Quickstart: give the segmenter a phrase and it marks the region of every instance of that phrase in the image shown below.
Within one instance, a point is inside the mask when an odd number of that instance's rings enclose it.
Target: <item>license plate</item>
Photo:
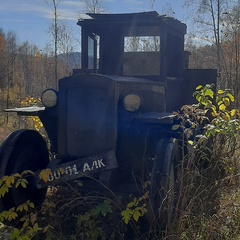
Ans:
[[[47,169],[50,169],[47,181],[42,179],[38,178],[37,183],[37,189],[42,188],[54,183],[58,183],[66,181],[74,180],[82,177],[93,176],[97,173],[113,169],[118,167],[117,161],[115,156],[115,152],[112,150],[101,154],[99,154],[84,158],[78,159],[62,164],[58,164],[59,160],[55,160],[51,161]],[[39,176],[40,172],[36,175]]]

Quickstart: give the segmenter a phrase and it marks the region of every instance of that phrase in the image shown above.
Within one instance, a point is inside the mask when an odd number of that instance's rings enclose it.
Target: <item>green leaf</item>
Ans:
[[[16,178],[21,178],[21,175],[19,173],[15,173],[13,176]]]
[[[25,204],[24,202],[23,207],[26,212],[29,210],[29,207],[26,202]]]
[[[50,227],[51,226],[47,226],[45,227],[44,227],[42,232],[45,233],[49,231]]]
[[[224,98],[223,100],[225,105],[228,106],[230,105],[230,101],[229,98]]]
[[[127,205],[128,208],[133,208],[131,207],[135,206],[135,202],[131,201],[133,202],[129,202]]]
[[[143,199],[148,199],[149,197],[149,191],[147,191],[143,196],[142,195]]]
[[[49,178],[49,176],[51,176],[53,174],[51,170],[52,169],[46,169],[42,170],[39,174],[40,181],[41,180],[45,181],[43,182],[48,182]]]
[[[33,227],[34,230],[36,231],[40,230],[38,223],[35,223]]]
[[[195,144],[194,143],[192,140],[188,140],[188,144],[191,145]]]
[[[136,196],[131,203],[130,201],[127,205],[128,208],[132,208],[133,206],[137,206],[138,202]]]
[[[200,95],[196,96],[196,99],[200,104],[202,100],[202,97],[203,96]]]
[[[228,122],[229,120],[230,122],[230,116],[226,111],[225,114],[223,118],[224,120]]]
[[[9,187],[8,187],[5,185],[1,187],[0,190],[0,197],[4,197],[5,194],[9,191]]]
[[[140,211],[136,210],[135,210],[133,214],[133,219],[137,222],[141,216],[141,215]]]
[[[230,113],[232,117],[235,116],[237,111],[235,110],[237,109],[232,109]]]
[[[18,216],[18,214],[13,210],[15,209],[10,209],[7,214],[6,217],[7,220],[11,221],[17,218]]]
[[[112,213],[111,204],[110,206],[110,201],[106,200],[105,201],[97,206],[95,210],[96,214],[99,214],[100,213],[104,216],[106,216],[107,213]]]
[[[204,86],[200,85],[196,87],[196,90],[199,90],[203,88],[203,87]]]
[[[20,234],[20,230],[16,228],[15,227],[10,237],[10,240],[19,239]]]
[[[26,170],[22,172],[21,175],[21,176],[28,175],[34,175],[34,172],[30,170]]]
[[[125,209],[127,210],[122,211],[121,214],[126,225],[127,224],[128,224],[130,220],[132,215],[132,211],[128,208]]]
[[[219,107],[219,108],[221,111],[225,111],[226,109],[226,108],[225,104],[221,104]]]
[[[2,179],[5,183],[7,187],[11,187],[15,180],[14,176],[3,176]]]
[[[225,93],[226,92],[222,90],[218,90],[217,94],[218,93],[220,95]]]
[[[27,185],[28,183],[26,179],[18,179],[15,185],[16,188],[20,186],[20,184],[23,188],[27,188]]]
[[[207,89],[205,92],[205,96],[209,96],[209,97],[213,98],[214,93],[213,92],[211,89]]]
[[[229,93],[228,95],[227,93],[227,95],[232,102],[234,102],[234,96],[233,95]]]
[[[24,205],[19,205],[16,210],[18,212],[23,212],[24,207],[22,206]]]
[[[33,202],[28,202],[28,204],[30,208],[34,208],[35,207]]]
[[[177,130],[178,128],[179,130],[180,125],[173,125],[172,128],[173,131]]]

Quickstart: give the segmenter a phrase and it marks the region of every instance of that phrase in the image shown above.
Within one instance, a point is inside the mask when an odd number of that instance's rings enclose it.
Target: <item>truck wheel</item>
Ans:
[[[5,140],[1,146],[0,151],[0,176],[8,175],[8,176],[14,173],[21,173],[26,170],[30,170],[34,172],[46,168],[49,161],[49,156],[47,146],[45,141],[41,135],[37,131],[31,130],[19,130],[10,134]],[[41,205],[45,198],[46,192],[47,189],[36,189],[36,180],[35,176],[31,175],[25,178],[28,180],[27,188],[19,187],[15,188],[15,187],[10,188],[8,194],[7,192],[2,200],[2,209],[7,210],[11,208],[22,204],[29,200],[34,203],[35,207],[37,207]]]
[[[161,139],[157,145],[156,154],[154,160],[151,176],[150,199],[151,206],[153,213],[158,221],[161,227],[163,228],[172,221],[176,204],[177,188],[176,179],[177,181],[177,169],[180,162],[180,154],[179,145],[177,140],[173,138],[169,138],[167,139]]]

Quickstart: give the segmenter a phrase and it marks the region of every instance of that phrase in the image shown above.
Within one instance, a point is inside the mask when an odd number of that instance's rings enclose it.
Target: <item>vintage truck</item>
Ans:
[[[86,187],[93,188],[99,186],[94,181],[102,184],[115,192],[138,193],[144,182],[150,182],[150,203],[154,211],[159,209],[168,193],[174,191],[177,167],[181,159],[180,154],[181,148],[179,144],[181,136],[181,132],[172,130],[172,126],[179,120],[171,113],[180,109],[182,105],[193,103],[192,93],[199,84],[216,83],[217,71],[213,69],[189,69],[188,62],[190,53],[184,50],[184,37],[186,33],[186,25],[173,18],[159,15],[156,11],[148,12],[124,14],[87,14],[89,18],[81,19],[76,23],[81,27],[81,69],[74,69],[72,75],[59,80],[57,89],[46,89],[41,96],[43,107],[37,107],[5,109],[6,112],[15,112],[19,115],[39,116],[44,126],[51,144],[50,151],[54,153],[56,158],[49,160],[49,150],[43,137],[36,130],[24,129],[13,131],[1,145],[0,154],[0,176],[9,175],[27,170],[32,170],[36,174],[26,177],[29,183],[26,188],[11,188],[1,201],[1,209],[8,209],[23,203],[27,200],[31,200],[36,206],[41,205],[44,200],[47,186],[77,179],[81,179]],[[41,181],[38,176],[42,169],[51,169],[48,181]]]

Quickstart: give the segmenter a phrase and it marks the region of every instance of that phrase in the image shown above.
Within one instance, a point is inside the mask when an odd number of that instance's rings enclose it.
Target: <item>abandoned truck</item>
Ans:
[[[49,151],[45,140],[37,131],[24,129],[12,132],[6,139],[1,146],[0,152],[1,176],[19,173],[25,170],[31,170],[36,174],[27,178],[29,183],[26,188],[11,188],[1,201],[1,208],[6,209],[19,205],[29,199],[36,205],[41,205],[45,197],[47,185],[80,179],[87,184],[89,177],[105,185],[113,191],[135,193],[146,181],[150,181],[150,198],[153,209],[158,209],[161,204],[161,199],[174,185],[176,178],[176,167],[180,158],[179,153],[179,133],[171,129],[176,120],[171,113],[179,109],[184,104],[193,103],[192,94],[198,84],[215,83],[217,74],[215,69],[188,69],[189,52],[184,52],[184,37],[186,33],[186,25],[175,19],[159,15],[156,11],[151,12],[124,14],[88,14],[88,18],[80,19],[77,24],[81,27],[81,69],[74,69],[72,75],[59,80],[58,90],[48,89],[42,93],[42,103],[44,107],[36,107],[9,109],[4,110],[10,112],[15,112],[19,115],[39,116],[44,126],[51,144],[51,150],[56,157],[49,162]],[[52,169],[47,182],[41,181],[38,176],[39,172],[44,169]],[[93,182],[89,187],[97,186]]]

